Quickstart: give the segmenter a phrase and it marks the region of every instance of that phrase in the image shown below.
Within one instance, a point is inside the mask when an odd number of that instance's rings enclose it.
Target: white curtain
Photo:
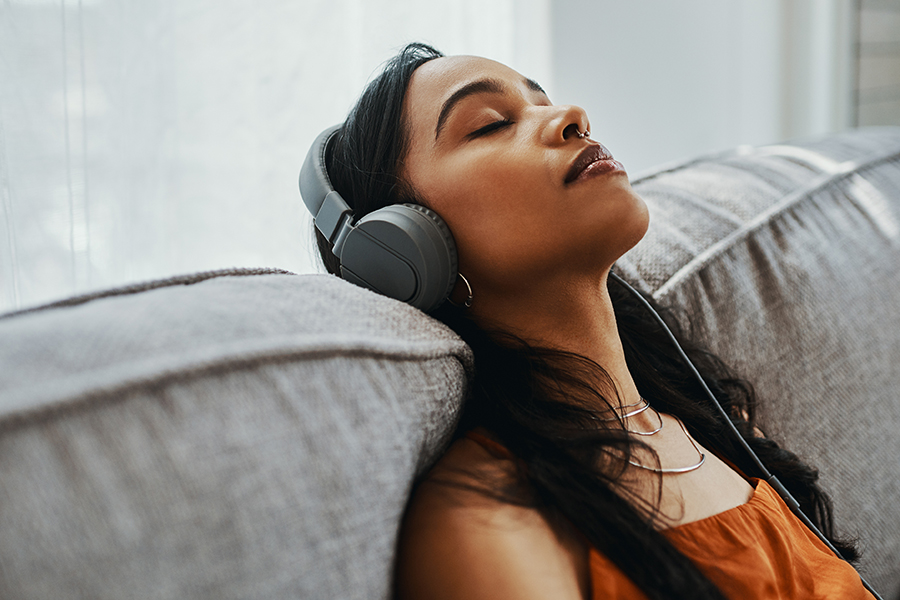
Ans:
[[[341,120],[376,67],[407,41],[426,41],[449,53],[481,54],[506,62],[551,88],[549,0],[441,0],[272,0],[259,2],[212,0],[4,0],[0,5],[0,312],[95,289],[179,273],[236,266],[272,266],[304,273],[315,270],[309,223],[297,191],[297,171],[313,136],[326,126]]]
[[[555,102],[580,104],[588,110],[594,134],[622,160],[632,175],[660,163],[744,143],[757,144],[844,128],[852,91],[852,0],[643,0],[637,3],[614,0],[173,0],[0,0],[0,312],[105,287],[180,273],[237,266],[268,266],[303,272],[316,270],[308,220],[297,190],[297,173],[310,142],[323,127],[340,121],[377,67],[408,41],[428,41],[447,53],[472,53],[495,58],[540,81]]]

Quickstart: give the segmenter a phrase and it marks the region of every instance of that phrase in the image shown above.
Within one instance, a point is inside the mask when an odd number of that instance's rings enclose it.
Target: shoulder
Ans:
[[[400,535],[396,580],[397,596],[402,600],[419,598],[448,599],[464,598],[473,600],[502,597],[513,599],[547,598],[576,599],[587,597],[589,587],[587,549],[569,528],[551,525],[538,509],[503,499],[490,491],[516,490],[516,465],[510,456],[463,437],[453,445],[413,493]]]

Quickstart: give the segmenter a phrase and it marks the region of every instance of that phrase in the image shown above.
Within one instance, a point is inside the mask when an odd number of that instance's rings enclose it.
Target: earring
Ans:
[[[448,296],[447,300],[454,306],[467,309],[471,307],[473,302],[473,291],[471,286],[467,279],[461,274],[463,273],[458,273],[458,277],[462,279],[467,289],[467,299],[461,304],[454,303]]]

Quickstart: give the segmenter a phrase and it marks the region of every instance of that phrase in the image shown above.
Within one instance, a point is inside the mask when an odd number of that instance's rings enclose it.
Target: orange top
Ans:
[[[764,480],[750,479],[755,491],[747,503],[704,519],[666,530],[662,533],[684,554],[728,597],[736,599],[763,598],[798,599],[872,599],[852,566],[836,556],[793,514],[780,497]],[[591,547],[589,558],[593,600],[606,600],[617,598],[640,600],[647,598],[606,556]],[[474,431],[466,436],[491,451],[509,456],[509,452],[495,441]]]

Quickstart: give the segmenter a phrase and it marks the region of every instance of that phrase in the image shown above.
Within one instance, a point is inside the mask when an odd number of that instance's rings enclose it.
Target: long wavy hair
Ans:
[[[483,490],[507,501],[535,506],[551,517],[561,517],[573,525],[597,550],[603,553],[651,599],[675,598],[724,599],[722,592],[654,526],[655,507],[625,492],[617,482],[622,474],[622,459],[644,445],[617,423],[598,418],[598,408],[621,406],[604,367],[578,354],[534,346],[506,333],[481,329],[462,311],[446,304],[432,314],[450,326],[472,347],[475,359],[475,375],[457,434],[481,425],[489,430],[516,458],[518,479],[528,487],[527,495],[508,490]],[[364,91],[333,142],[325,160],[333,184],[359,218],[378,208],[401,202],[428,203],[398,176],[400,163],[407,151],[408,127],[402,116],[402,104],[411,76],[420,65],[443,55],[425,44],[410,44],[394,57]],[[631,294],[611,280],[608,285],[628,367],[642,396],[651,400],[655,409],[679,417],[696,440],[749,475],[755,475],[754,466],[730,435],[725,423],[683,364],[658,324]],[[706,381],[751,447],[801,504],[802,509],[848,559],[858,558],[854,544],[835,538],[830,500],[817,485],[818,473],[772,441],[754,435],[755,397],[751,385],[735,377],[719,358],[690,342],[673,314],[648,298],[669,324]],[[316,231],[320,254],[329,272],[339,274],[339,264],[326,239]]]

